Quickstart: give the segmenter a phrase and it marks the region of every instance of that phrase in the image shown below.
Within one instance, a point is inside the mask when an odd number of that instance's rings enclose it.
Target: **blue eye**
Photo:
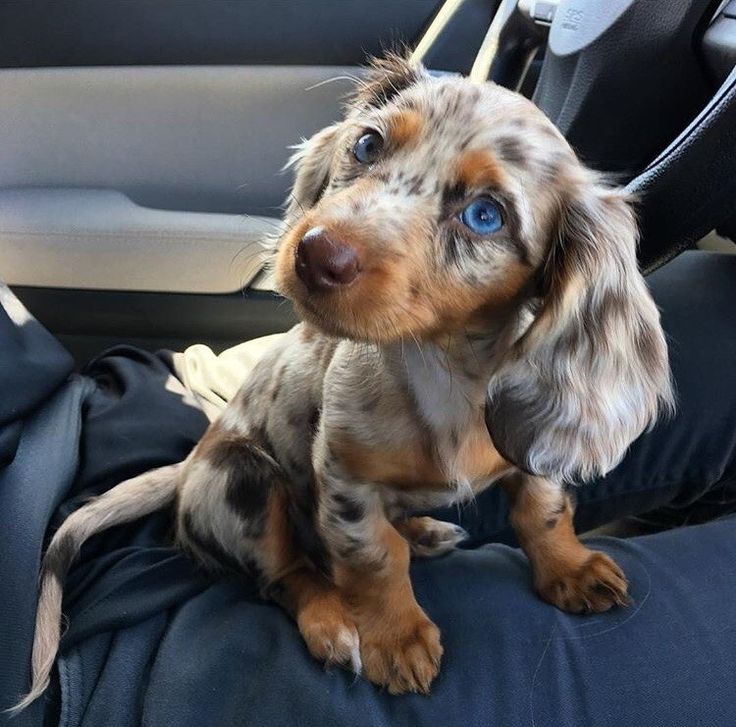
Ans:
[[[358,140],[353,148],[353,154],[356,160],[362,164],[368,164],[374,162],[382,152],[384,143],[383,139],[379,133],[374,131],[370,131],[363,134]]]
[[[503,221],[499,207],[492,199],[481,197],[470,203],[462,212],[460,216],[461,221],[471,230],[479,235],[488,235],[501,229],[503,225]]]

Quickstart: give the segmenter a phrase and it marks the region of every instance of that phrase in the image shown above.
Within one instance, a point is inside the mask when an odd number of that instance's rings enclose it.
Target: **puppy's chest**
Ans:
[[[482,490],[509,469],[508,463],[500,456],[493,446],[485,426],[467,426],[456,433],[447,433],[438,438],[429,438],[421,431],[408,431],[404,436],[366,444],[354,440],[342,439],[333,447],[343,469],[350,478],[363,483],[369,482],[384,487],[383,496],[387,503],[407,508],[435,507],[465,499]]]
[[[353,436],[338,436],[332,445],[345,470],[354,480],[384,485],[392,491],[394,499],[407,502],[427,496],[436,504],[457,499],[464,493],[468,496],[482,489],[506,470],[508,465],[494,448],[484,423],[482,406],[457,410],[455,417],[449,416],[447,408],[430,426],[419,417],[416,410],[398,417],[395,413],[392,425],[381,419],[379,412],[361,427],[353,430]]]
[[[407,347],[393,362],[376,359],[373,367],[356,368],[352,366],[334,372],[340,375],[327,382],[323,426],[325,451],[335,459],[346,477],[359,482],[384,485],[387,498],[405,504],[425,498],[437,504],[471,496],[508,469],[508,465],[494,448],[484,422],[485,379],[483,375],[469,376],[459,367],[450,367],[444,350],[426,347],[422,350]]]
[[[459,369],[449,370],[432,360],[428,366],[423,360],[423,365],[415,365],[410,373],[409,384],[419,419],[432,441],[432,448],[439,466],[444,474],[453,482],[461,481],[465,484],[480,485],[496,475],[500,468],[506,464],[495,449],[484,422],[485,385],[483,377],[475,377]]]

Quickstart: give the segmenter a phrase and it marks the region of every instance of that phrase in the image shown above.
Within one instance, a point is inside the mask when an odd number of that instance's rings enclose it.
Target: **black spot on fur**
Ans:
[[[375,554],[372,558],[373,567],[377,570],[381,570],[387,566],[389,556],[387,552],[383,550],[376,558]]]
[[[310,432],[314,434],[317,432],[319,425],[321,414],[321,410],[319,407],[315,407],[310,413],[308,419],[308,427]]]
[[[366,542],[357,538],[349,537],[347,541],[336,547],[336,551],[339,558],[346,561],[351,561],[355,564],[360,564],[375,570],[380,570],[386,567],[389,559],[388,553],[384,550],[378,553],[372,548],[368,548]]]
[[[523,264],[527,266],[531,266],[530,251],[530,245],[516,233],[512,232],[512,235],[510,239],[510,244]]]
[[[467,134],[458,144],[458,153],[465,151],[471,143],[475,137],[474,134]]]
[[[423,184],[423,179],[417,175],[408,180],[409,186],[408,190],[408,194],[413,195],[417,195],[421,192]]]
[[[445,260],[447,265],[461,266],[463,259],[477,260],[478,251],[474,242],[464,237],[460,234],[450,234],[445,247]],[[473,276],[469,276],[470,281],[473,282]]]
[[[650,371],[656,370],[660,367],[660,362],[656,340],[655,332],[650,326],[643,326],[635,333],[634,342],[637,351],[642,360]]]
[[[453,184],[453,185],[445,187],[442,192],[442,204],[445,208],[449,206],[463,201],[467,196],[467,188],[461,184]]]
[[[335,512],[340,519],[344,521],[353,523],[358,521],[365,517],[366,511],[364,504],[351,498],[343,493],[332,493],[331,499],[335,506]]]
[[[299,429],[304,428],[308,423],[308,419],[304,415],[303,409],[296,409],[289,412],[287,420],[289,425],[294,428]]]
[[[248,536],[259,537],[263,531],[268,500],[275,483],[281,479],[281,471],[275,461],[259,446],[253,440],[230,432],[225,429],[211,429],[211,436],[203,440],[202,453],[214,468],[224,473],[227,479],[226,488],[226,501],[246,524]]]
[[[246,532],[251,537],[257,538],[263,535],[266,517],[266,508],[268,501],[268,488],[270,483],[266,478],[268,474],[252,470],[239,476],[234,474],[231,478],[227,492],[227,501],[246,523]]]
[[[410,86],[417,82],[420,77],[420,72],[417,67],[411,66],[402,53],[387,53],[385,57],[372,59],[370,63],[366,79],[359,87],[356,95],[352,100],[353,104],[359,107],[364,106],[379,108],[385,105]]]
[[[562,163],[554,156],[551,158],[547,158],[537,161],[537,165],[539,168],[539,175],[543,181],[549,183],[555,181],[560,175],[562,168]]]
[[[329,553],[319,533],[317,525],[317,498],[314,484],[311,479],[307,482],[290,481],[285,484],[288,494],[287,505],[289,520],[293,535],[300,551],[304,553],[317,570],[323,574],[329,575],[331,568]]]
[[[524,166],[527,162],[527,157],[524,151],[522,143],[515,137],[501,137],[496,143],[497,148],[500,155],[504,161],[520,166]]]
[[[365,167],[356,162],[346,169],[342,169],[331,182],[331,189],[342,189],[363,175],[365,171]]]
[[[181,520],[182,531],[179,535],[179,544],[192,555],[196,561],[209,570],[215,562],[218,566],[218,570],[240,573],[244,572],[253,573],[257,570],[254,560],[242,563],[231,554],[224,550],[212,536],[203,534],[195,527],[190,513],[185,513]]]
[[[285,460],[280,463],[287,473],[298,472],[304,467],[304,464],[294,456],[288,454],[285,456]]]
[[[336,549],[337,553],[340,558],[348,560],[356,556],[364,548],[364,544],[362,540],[348,536],[345,542],[341,543]]]
[[[459,262],[459,256],[458,241],[456,235],[450,235],[444,248],[445,263],[449,266],[456,266]]]
[[[453,93],[449,87],[445,86],[443,90],[446,96],[452,94],[451,98],[444,100],[442,106],[443,115],[447,118],[452,118],[457,116],[460,108],[460,103],[467,103],[472,105],[473,101],[465,94]]]

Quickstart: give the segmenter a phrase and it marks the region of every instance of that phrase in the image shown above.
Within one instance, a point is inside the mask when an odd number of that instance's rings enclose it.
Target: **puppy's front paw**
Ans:
[[[400,616],[388,613],[382,621],[374,621],[369,625],[359,624],[361,643],[361,652],[364,676],[376,684],[386,687],[391,694],[400,694],[410,692],[428,694],[431,683],[437,675],[443,651],[440,641],[440,630],[420,611],[416,614]]]
[[[413,555],[421,557],[435,557],[448,552],[455,548],[459,543],[468,538],[468,534],[463,528],[456,524],[438,520],[428,517],[411,517],[395,525],[397,529],[409,543]]]
[[[598,551],[589,551],[590,555],[582,564],[571,568],[567,571],[557,572],[554,576],[540,579],[536,585],[537,590],[541,598],[564,611],[575,613],[604,612],[615,606],[629,606],[628,586],[624,573],[610,557]]]
[[[312,656],[328,665],[333,664],[347,667],[357,674],[361,672],[360,645],[358,632],[354,623],[345,610],[339,598],[332,595],[312,601],[297,614],[297,623],[301,634]]]

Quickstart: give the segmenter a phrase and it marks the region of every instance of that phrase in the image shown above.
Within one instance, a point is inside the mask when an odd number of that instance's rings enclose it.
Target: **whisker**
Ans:
[[[309,91],[334,82],[342,80],[347,80],[354,84],[360,84],[362,80],[355,76],[349,75],[341,75],[322,80],[306,87],[304,90]]]
[[[452,340],[452,335],[451,333],[448,335],[447,346],[444,351],[445,357],[445,366],[447,370],[449,375],[450,385],[450,391],[452,394],[454,381],[453,372],[453,368],[454,368],[451,364],[449,351],[451,346]]]
[[[285,220],[277,219],[273,219],[263,216],[258,216],[245,213],[241,213],[240,216],[246,219],[255,220],[260,224],[264,224],[268,225],[275,230],[280,231],[283,226],[287,226],[291,230],[291,226]]]
[[[293,191],[288,194],[290,194],[290,198],[297,204],[302,214],[306,214],[306,212],[300,200],[294,195]]]
[[[230,262],[230,267],[232,267],[236,260],[245,252],[250,249],[254,246],[261,246],[262,244],[260,240],[251,240],[238,250],[232,258]]]
[[[472,354],[475,359],[476,363],[480,368],[481,362],[470,338],[466,327],[463,327],[463,331],[466,343]]]

